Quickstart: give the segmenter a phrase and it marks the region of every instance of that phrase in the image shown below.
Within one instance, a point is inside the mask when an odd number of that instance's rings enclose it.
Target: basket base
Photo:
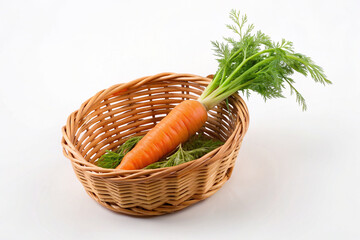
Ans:
[[[225,182],[229,180],[233,168],[229,168],[223,179],[219,182],[211,187],[209,191],[204,194],[199,195],[195,195],[181,203],[177,205],[165,204],[156,208],[152,210],[148,210],[140,207],[126,208],[121,208],[116,204],[102,201],[92,192],[86,191],[92,199],[93,199],[97,202],[106,208],[115,212],[138,217],[147,217],[158,216],[175,212],[183,209],[194,204],[211,196],[219,190],[223,186]]]

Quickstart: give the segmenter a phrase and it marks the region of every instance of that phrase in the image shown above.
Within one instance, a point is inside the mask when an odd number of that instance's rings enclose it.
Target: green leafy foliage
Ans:
[[[107,150],[105,154],[100,157],[95,163],[95,165],[100,166],[98,167],[113,169],[117,167],[120,163],[124,155],[111,151]]]
[[[233,10],[230,13],[230,18],[234,24],[226,26],[236,35],[236,38],[226,37],[224,44],[217,41],[212,42],[214,53],[219,63],[219,67],[212,81],[205,90],[199,99],[205,106],[209,109],[230,96],[237,91],[241,91],[244,95],[249,96],[251,91],[260,94],[266,100],[272,98],[282,98],[284,88],[289,86],[291,94],[295,93],[297,102],[306,110],[306,104],[304,99],[294,86],[294,80],[290,77],[295,71],[305,76],[310,75],[315,81],[324,84],[331,84],[324,73],[321,67],[315,64],[312,59],[302,54],[294,52],[293,43],[284,39],[280,42],[273,42],[270,37],[259,31],[253,34],[254,24],[247,24],[247,15],[240,17],[240,12]]]

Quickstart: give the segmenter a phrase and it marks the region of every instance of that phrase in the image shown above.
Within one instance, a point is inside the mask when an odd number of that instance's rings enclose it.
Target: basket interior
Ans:
[[[115,96],[111,96],[90,107],[87,114],[78,123],[77,131],[73,140],[75,147],[88,162],[92,163],[95,161],[108,150],[112,150],[131,137],[143,135],[152,128],[163,118],[167,115],[169,111],[182,101],[190,99],[197,99],[206,86],[205,82],[194,82],[183,79],[172,80],[157,82],[149,82],[139,87],[129,89]],[[226,141],[231,134],[236,124],[237,108],[234,107],[234,101],[230,97],[228,106],[223,102],[218,105],[208,112],[208,119],[206,123],[199,132],[211,137]]]

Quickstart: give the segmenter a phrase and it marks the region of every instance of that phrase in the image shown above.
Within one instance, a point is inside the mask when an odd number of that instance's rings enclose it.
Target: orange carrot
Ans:
[[[148,165],[157,161],[162,157],[174,150],[179,144],[184,142],[201,128],[207,119],[207,112],[204,106],[199,101],[193,100],[185,100],[177,106],[163,119],[141,139],[133,149],[125,155],[120,164],[116,169],[131,170],[144,168]]]

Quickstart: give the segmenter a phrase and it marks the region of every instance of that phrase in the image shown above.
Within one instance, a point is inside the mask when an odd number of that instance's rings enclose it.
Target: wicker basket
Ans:
[[[211,79],[189,74],[162,73],[157,75],[142,78],[123,84],[116,85],[101,91],[81,105],[80,109],[71,114],[62,130],[63,134],[62,144],[64,155],[69,159],[78,178],[89,195],[100,204],[113,211],[136,216],[150,216],[166,214],[182,209],[208,197],[215,193],[230,177],[243,138],[248,128],[249,116],[245,102],[236,94],[229,99],[229,111],[223,102],[208,112],[208,120],[200,132],[227,142],[223,145],[199,159],[173,167],[149,170],[123,170],[105,169],[98,167],[93,164],[106,150],[114,149],[130,137],[143,135],[165,116],[175,105],[186,99],[196,99]]]

